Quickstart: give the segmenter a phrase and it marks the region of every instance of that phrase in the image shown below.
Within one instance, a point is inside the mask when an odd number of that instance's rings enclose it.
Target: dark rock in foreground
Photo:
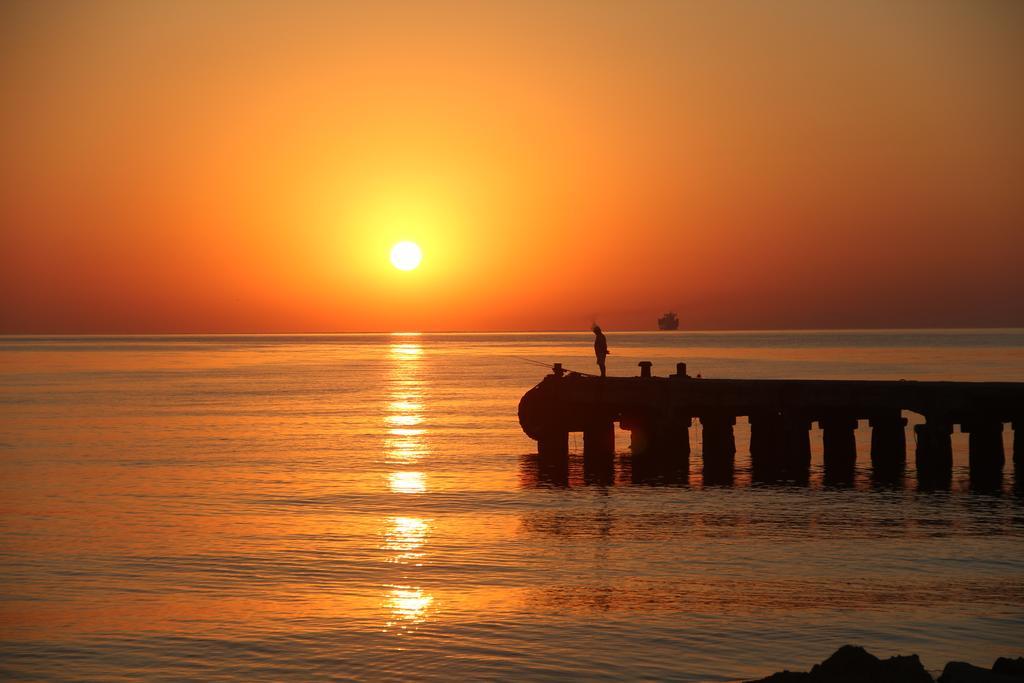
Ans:
[[[1013,659],[999,657],[992,667],[992,671],[999,674],[1024,677],[1024,658],[1020,657]]]
[[[869,653],[862,647],[844,645],[821,664],[815,665],[810,672],[796,672],[784,671],[750,683],[932,683],[933,679],[923,666],[917,655],[897,656],[882,660]],[[938,683],[1024,683],[1024,658],[1011,659],[998,658],[992,669],[985,669],[961,662],[947,663]]]
[[[1017,683],[1024,682],[1024,658],[1010,659],[1001,657],[997,659],[991,670],[979,667],[963,662],[951,662],[947,664],[939,678],[939,683]]]
[[[867,652],[864,648],[845,645],[823,662],[813,667],[809,673],[784,671],[762,679],[756,683],[859,683],[864,680],[876,683],[933,683],[933,679],[927,672],[916,655],[893,657],[884,661]]]

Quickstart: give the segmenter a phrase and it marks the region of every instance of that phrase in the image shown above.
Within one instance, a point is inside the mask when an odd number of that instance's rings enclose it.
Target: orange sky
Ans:
[[[684,328],[1024,325],[1024,87],[1024,3],[996,1],[706,2],[248,2],[218,1],[43,3],[10,0],[0,5],[0,333],[202,332],[316,332],[369,330],[582,329],[595,319],[611,329],[648,328],[666,308],[679,311]],[[388,265],[388,248],[401,239],[417,240],[425,252],[422,268],[405,274]]]

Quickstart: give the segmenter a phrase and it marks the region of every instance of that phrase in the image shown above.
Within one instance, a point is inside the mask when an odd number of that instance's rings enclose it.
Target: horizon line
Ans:
[[[67,332],[0,332],[0,338],[65,337],[139,337],[276,336],[409,335],[442,334],[452,335],[457,334],[538,334],[591,333],[590,329],[568,328],[553,329],[493,330],[450,329],[444,330],[376,330],[313,332],[292,331],[286,332],[261,332],[257,331],[233,332],[204,331],[200,332],[95,332],[89,333]],[[719,328],[662,330],[647,328],[617,329],[605,330],[611,334],[649,333],[668,336],[674,334],[801,332],[809,333],[820,332],[890,332],[963,331],[977,330],[990,331],[1024,331],[1023,326],[956,326],[932,327],[817,327],[741,328]]]

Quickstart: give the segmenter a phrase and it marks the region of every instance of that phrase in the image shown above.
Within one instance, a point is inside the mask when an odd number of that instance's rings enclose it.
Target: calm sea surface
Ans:
[[[623,432],[613,473],[584,470],[577,436],[568,474],[538,462],[516,419],[517,401],[545,372],[517,356],[593,371],[590,334],[417,335],[413,336],[0,338],[0,679],[284,680],[338,679],[611,679],[734,680],[817,663],[844,642],[863,644],[879,656],[916,652],[932,670],[955,658],[988,665],[999,655],[1024,655],[1024,484],[1013,472],[1010,429],[1004,432],[1008,461],[1001,489],[971,490],[966,465],[966,434],[954,433],[955,472],[948,491],[919,488],[910,455],[905,479],[881,485],[871,480],[866,424],[858,430],[859,466],[855,484],[840,489],[822,484],[820,431],[812,432],[813,468],[809,486],[751,483],[745,420],[737,424],[737,471],[733,485],[703,485],[699,430],[693,428],[690,470],[652,477],[634,472]],[[609,333],[611,374],[636,375],[636,361],[650,359],[664,375],[681,359],[706,377],[1024,380],[1024,330],[753,333]]]

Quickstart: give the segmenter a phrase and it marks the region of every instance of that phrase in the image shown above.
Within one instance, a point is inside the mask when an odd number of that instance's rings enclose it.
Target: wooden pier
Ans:
[[[562,372],[561,366],[521,397],[518,419],[525,433],[538,442],[538,452],[543,456],[567,455],[569,432],[582,432],[585,458],[614,456],[616,422],[631,433],[631,451],[638,457],[689,458],[690,449],[689,429],[697,419],[702,427],[702,453],[705,475],[732,473],[736,451],[734,428],[737,417],[746,417],[750,424],[750,456],[754,476],[798,478],[807,474],[811,459],[809,431],[814,423],[823,430],[825,476],[852,474],[857,455],[855,435],[859,420],[866,420],[871,428],[870,454],[873,470],[880,474],[903,472],[908,444],[904,410],[922,415],[925,421],[914,426],[914,450],[919,478],[947,480],[952,474],[952,435],[955,425],[968,434],[971,478],[1000,477],[1005,463],[1003,428],[1008,423],[1014,428],[1013,453],[1015,465],[1024,469],[1024,382],[690,379],[682,362],[670,377],[653,376],[650,362],[641,362],[639,377],[599,377]]]

